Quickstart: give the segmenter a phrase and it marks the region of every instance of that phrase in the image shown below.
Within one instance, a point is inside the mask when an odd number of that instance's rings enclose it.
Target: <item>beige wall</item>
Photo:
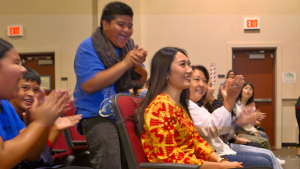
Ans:
[[[92,34],[92,23],[93,19],[92,10],[92,1],[78,0],[63,0],[65,1],[55,0],[50,1],[44,0],[29,0],[25,1],[14,0],[10,1],[0,1],[0,36],[6,40],[10,41],[19,52],[55,52],[56,65],[55,69],[56,81],[56,88],[67,88],[74,89],[76,81],[76,77],[73,68],[73,64],[75,53],[80,42]],[[24,37],[7,37],[7,25],[23,25],[24,31]],[[62,77],[68,77],[68,81],[63,83],[60,79]]]
[[[281,72],[293,71],[300,76],[299,60],[300,46],[299,40],[300,36],[300,0],[267,0],[263,1],[243,0],[229,0],[225,1],[213,0],[208,1],[198,0],[123,0],[134,9],[134,32],[133,36],[134,41],[149,50],[149,54],[145,63],[149,71],[151,58],[156,51],[165,46],[176,46],[186,49],[193,64],[202,64],[207,67],[212,63],[216,63],[217,69],[217,74],[224,74],[231,68],[228,44],[277,44],[281,47],[279,63],[275,64],[281,69],[277,74],[276,95],[279,100],[276,109],[276,134],[276,147],[280,147],[281,142],[296,142],[293,134],[284,134],[292,130],[295,134],[297,123],[288,123],[287,118],[293,118],[291,102],[282,99],[296,99],[300,94],[300,80],[292,84],[281,83]],[[58,80],[56,86],[65,88],[66,87],[73,89],[76,83],[76,79],[73,68],[73,62],[76,50],[81,41],[88,37],[99,24],[100,17],[103,7],[109,0],[30,0],[23,1],[16,0],[0,1],[0,37],[12,42],[17,49],[24,52],[55,51],[59,61],[56,67],[56,75]],[[259,17],[261,21],[261,29],[259,33],[245,33],[243,29],[243,21],[244,17]],[[23,37],[7,37],[6,33],[7,25],[22,24],[25,31]],[[59,77],[68,77],[68,82],[61,82]],[[225,79],[217,79],[217,87]],[[282,116],[288,110],[291,116]]]
[[[299,143],[298,138],[299,128],[298,130],[297,121],[295,115],[295,103],[298,101],[295,99],[284,99],[282,102],[282,115],[283,113],[282,120],[282,142],[285,143]]]

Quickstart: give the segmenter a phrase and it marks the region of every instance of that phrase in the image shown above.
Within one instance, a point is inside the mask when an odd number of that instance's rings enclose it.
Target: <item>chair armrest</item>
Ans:
[[[51,154],[54,155],[56,153],[62,153],[67,151],[63,149],[51,149]]]
[[[174,169],[198,169],[201,167],[198,165],[188,164],[172,163],[155,163],[147,162],[143,162],[142,164],[141,162],[139,166],[142,168],[152,168],[167,169],[167,168]]]
[[[77,145],[87,145],[87,142],[85,141],[72,141],[72,144]]]

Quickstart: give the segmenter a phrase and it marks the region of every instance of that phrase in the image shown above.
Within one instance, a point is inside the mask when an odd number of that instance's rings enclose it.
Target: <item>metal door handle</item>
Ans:
[[[272,102],[272,99],[270,98],[261,99],[263,98],[257,98],[259,99],[254,99],[254,102]]]

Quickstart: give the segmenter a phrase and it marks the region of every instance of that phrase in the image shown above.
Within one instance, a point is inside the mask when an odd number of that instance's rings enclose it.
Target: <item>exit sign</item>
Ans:
[[[260,29],[260,18],[244,18],[244,29]]]
[[[21,26],[8,26],[7,30],[8,36],[23,36],[23,27]]]

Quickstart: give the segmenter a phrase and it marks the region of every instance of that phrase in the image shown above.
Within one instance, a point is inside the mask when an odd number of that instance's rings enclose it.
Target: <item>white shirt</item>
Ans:
[[[227,111],[227,109],[223,106],[217,109],[211,114],[202,106],[200,107],[195,103],[193,101],[189,100],[189,110],[195,126],[200,136],[208,142],[219,155],[234,155],[237,153],[234,151],[218,137],[221,135],[226,134],[230,131],[229,130],[231,123],[231,113]]]
[[[243,109],[243,106],[241,102],[239,101],[237,101],[233,109],[234,114],[235,112],[236,118],[239,117],[239,116],[241,113]],[[252,134],[257,132],[257,129],[253,126],[250,124],[243,127],[244,130],[250,132],[248,133]],[[253,106],[253,110],[254,112],[256,108],[254,107],[256,106]]]

